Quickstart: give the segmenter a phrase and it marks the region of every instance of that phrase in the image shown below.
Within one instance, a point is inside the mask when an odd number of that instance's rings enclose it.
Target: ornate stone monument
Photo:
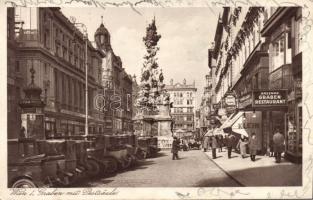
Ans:
[[[138,112],[134,119],[135,134],[139,136],[158,136],[158,144],[159,148],[171,148],[171,139],[172,141],[171,125],[172,119],[170,115],[169,104],[169,97],[164,89],[165,85],[163,82],[164,78],[162,70],[160,70],[157,61],[156,55],[159,50],[157,44],[161,36],[157,32],[157,28],[155,23],[155,19],[153,19],[151,25],[150,23],[146,29],[146,35],[143,39],[147,51],[144,59],[141,76],[141,80],[140,89],[138,93],[138,98],[136,104],[138,108]]]

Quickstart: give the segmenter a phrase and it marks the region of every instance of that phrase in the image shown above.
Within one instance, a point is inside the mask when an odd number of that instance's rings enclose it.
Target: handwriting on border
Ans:
[[[68,191],[62,191],[56,188],[39,188],[29,189],[17,188],[13,188],[15,189],[11,189],[10,195],[15,196],[61,196],[65,195],[74,196],[83,195],[102,196],[114,196],[119,194],[119,190],[117,188],[107,189],[103,189],[87,188],[74,190]]]

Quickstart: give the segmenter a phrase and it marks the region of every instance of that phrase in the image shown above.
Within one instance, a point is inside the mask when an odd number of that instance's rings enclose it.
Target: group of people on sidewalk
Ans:
[[[241,154],[242,158],[246,158],[247,154],[247,150],[249,147],[249,152],[251,161],[256,161],[256,157],[258,149],[258,140],[255,133],[252,133],[249,138],[245,136],[241,135],[241,137],[238,142],[236,138],[233,134],[229,133],[228,135],[224,137],[221,135],[215,135],[207,137],[204,137],[203,143],[203,147],[204,151],[212,149],[212,158],[216,160],[216,149],[218,148],[220,152],[222,152],[222,148],[226,146],[228,153],[228,159],[231,159],[232,149],[239,149]],[[277,163],[281,163],[281,155],[284,151],[284,136],[280,133],[279,129],[276,129],[272,139],[271,140],[269,145],[270,157],[274,156]]]

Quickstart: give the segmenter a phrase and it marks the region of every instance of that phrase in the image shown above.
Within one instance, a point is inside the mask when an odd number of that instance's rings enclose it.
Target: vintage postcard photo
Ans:
[[[313,165],[311,133],[312,123],[312,99],[311,54],[313,18],[311,12],[313,3],[309,1],[267,2],[263,5],[259,2],[197,1],[65,1],[12,1],[4,2],[1,11],[3,32],[1,41],[3,45],[2,62],[3,107],[2,132],[2,170],[3,177],[0,197],[12,199],[43,199],[241,199],[299,199],[312,198],[312,173]]]

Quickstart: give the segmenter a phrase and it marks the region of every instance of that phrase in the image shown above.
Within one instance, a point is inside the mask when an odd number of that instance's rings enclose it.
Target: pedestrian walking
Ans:
[[[228,155],[229,160],[231,158],[231,154],[232,150],[235,146],[235,141],[236,143],[235,139],[236,140],[235,136],[230,133],[229,133],[226,140]]]
[[[280,133],[279,129],[276,129],[275,134],[273,136],[273,142],[274,152],[276,163],[280,163],[281,161],[281,154],[284,150],[284,136]]]
[[[25,132],[25,128],[23,125],[21,128],[19,137],[21,138],[25,138],[26,137]]]
[[[209,137],[205,136],[204,138],[203,145],[204,152],[206,152],[208,148],[209,144]]]
[[[212,147],[211,145],[212,149],[212,155],[213,159],[216,159],[216,149],[218,145],[217,142],[217,136],[215,136],[213,135],[211,139],[212,143],[211,142]]]
[[[209,136],[209,143],[208,150],[211,149],[212,149],[212,136]]]
[[[274,149],[273,138],[270,138],[269,145],[269,157],[273,157],[274,155]]]
[[[174,136],[174,139],[172,145],[172,155],[173,153],[172,158],[172,160],[179,159],[178,155],[179,147],[179,142],[177,138],[177,137]]]
[[[221,135],[217,135],[216,137],[217,143],[218,152],[222,152],[223,141],[223,137]]]
[[[242,135],[241,136],[241,137],[237,145],[237,149],[238,148],[240,149],[240,153],[243,159],[244,158],[246,157],[246,151],[248,142],[246,137]]]
[[[254,163],[256,155],[257,151],[257,141],[256,134],[254,133],[252,133],[251,136],[249,143],[250,155],[251,161],[253,161]]]

